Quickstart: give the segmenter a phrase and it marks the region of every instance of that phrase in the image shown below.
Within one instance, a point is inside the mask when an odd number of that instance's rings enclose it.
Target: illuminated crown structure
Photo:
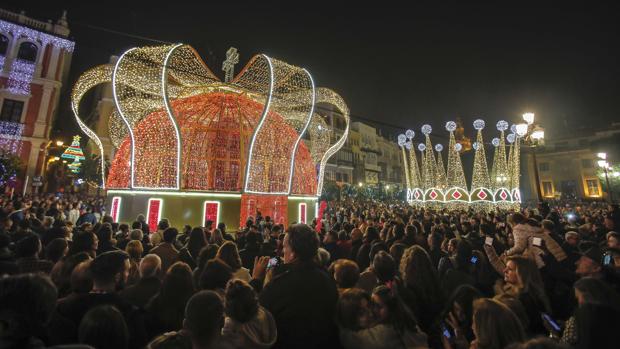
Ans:
[[[446,149],[442,144],[437,144],[433,147],[430,136],[433,128],[427,124],[420,128],[425,140],[417,145],[414,144],[415,133],[412,129],[398,136],[398,145],[402,148],[407,187],[407,201],[413,206],[435,209],[472,209],[488,211],[497,208],[507,209],[519,207],[521,200],[519,185],[520,168],[519,139],[515,127],[510,128],[512,132],[505,137],[505,132],[509,127],[508,122],[501,120],[496,125],[500,138],[494,138],[492,142],[494,149],[493,163],[489,173],[482,133],[486,123],[479,119],[474,121],[473,125],[477,132],[476,140],[473,146],[475,152],[471,183],[468,189],[460,156],[463,146],[456,142],[454,133],[458,125],[452,121],[446,123],[445,128],[449,133],[449,143]],[[447,168],[444,168],[443,150],[447,151]],[[510,144],[507,157],[506,140]]]
[[[137,214],[146,213],[149,226],[154,227],[163,216],[176,225],[203,226],[207,221],[222,222],[234,228],[259,212],[277,223],[308,222],[314,218],[317,200],[322,190],[324,169],[329,158],[342,147],[348,134],[349,124],[348,108],[340,96],[327,88],[316,88],[309,71],[262,54],[254,56],[238,75],[232,79],[232,63],[225,65],[227,81],[219,81],[190,45],[178,44],[162,46],[133,48],[122,54],[115,64],[98,66],[81,75],[72,92],[72,107],[78,123],[103,154],[104,148],[99,137],[79,117],[79,103],[87,91],[98,84],[111,82],[115,108],[108,125],[111,141],[116,149],[115,154],[105,154],[112,158],[109,174],[101,183],[107,190],[109,213],[115,220],[134,221]],[[341,137],[337,138],[325,118],[317,113],[317,104],[339,111],[332,116],[344,118],[346,127]]]

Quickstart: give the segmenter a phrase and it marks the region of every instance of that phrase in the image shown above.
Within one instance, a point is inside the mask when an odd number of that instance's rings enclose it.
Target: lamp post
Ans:
[[[44,149],[44,158],[43,167],[41,173],[41,178],[45,183],[45,187],[43,187],[44,191],[47,189],[47,174],[48,168],[50,164],[60,160],[59,156],[51,156],[50,151],[52,149],[61,149],[66,148],[62,140],[52,141],[54,140],[49,140],[46,145]]]
[[[535,117],[535,113],[523,113],[524,123],[516,125],[517,135],[523,139],[523,144],[531,148],[532,148],[532,156],[534,164],[534,172],[536,184],[537,201],[543,201],[543,196],[541,192],[541,185],[536,155],[536,148],[544,143],[544,129],[537,124],[534,123]]]
[[[608,170],[610,166],[608,162],[606,161],[607,157],[607,153],[598,153],[597,155],[599,158],[598,165],[604,170],[606,182],[607,189],[609,196],[610,203],[614,203],[613,195],[613,191],[610,185],[609,179]]]

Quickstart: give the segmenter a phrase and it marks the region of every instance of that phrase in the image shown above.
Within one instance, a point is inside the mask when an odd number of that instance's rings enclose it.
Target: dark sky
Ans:
[[[182,42],[194,46],[216,74],[222,76],[221,63],[227,47],[236,46],[242,56],[237,71],[255,54],[263,53],[306,68],[311,72],[317,85],[331,88],[341,94],[350,107],[353,116],[417,129],[427,121],[437,128],[459,115],[470,126],[470,121],[479,116],[494,124],[499,119],[518,121],[524,111],[533,111],[546,130],[562,128],[566,119],[571,128],[583,124],[601,126],[620,119],[620,22],[618,5],[585,3],[581,5],[524,3],[462,1],[455,3],[405,5],[386,1],[373,1],[369,7],[359,7],[361,0],[345,6],[314,1],[275,3],[267,1],[202,1],[196,2],[168,1],[169,6],[122,4],[82,1],[72,6],[49,0],[45,6],[33,1],[10,2],[2,7],[18,11],[22,9],[38,19],[58,18],[63,7],[68,10],[68,18],[76,48],[72,66],[71,83],[87,68],[106,62],[111,54],[118,55],[128,48],[153,43],[92,29],[87,24],[171,42]]]

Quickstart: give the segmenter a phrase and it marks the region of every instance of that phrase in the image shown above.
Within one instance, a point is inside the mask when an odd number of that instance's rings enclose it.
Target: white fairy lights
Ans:
[[[111,187],[147,190],[208,190],[287,195],[320,195],[327,160],[343,146],[349,131],[349,112],[343,100],[334,91],[315,87],[312,77],[306,70],[263,55],[254,56],[245,68],[229,83],[222,83],[207,67],[192,47],[177,44],[132,49],[124,53],[114,66],[107,66],[108,74],[102,70],[85,75],[76,85],[72,101],[74,112],[79,119],[78,108],[80,99],[89,88],[108,79],[112,81],[116,110],[109,118],[110,137],[117,150],[111,166],[109,179]],[[326,104],[338,110],[346,125],[344,132],[334,138],[334,132],[313,107],[319,103]],[[78,119],[81,128],[101,149],[99,137]]]
[[[498,207],[502,208],[517,207],[520,203],[518,184],[518,150],[511,150],[509,158],[506,162],[505,137],[504,132],[509,129],[509,123],[501,119],[495,125],[501,136],[493,138],[490,144],[495,148],[492,166],[492,176],[489,176],[489,167],[486,160],[485,145],[482,135],[482,131],[485,127],[485,121],[479,118],[473,122],[474,129],[478,132],[473,147],[475,151],[471,186],[467,186],[459,153],[465,149],[461,143],[456,142],[455,132],[458,125],[452,121],[446,123],[445,128],[450,134],[448,148],[448,166],[444,170],[442,152],[444,148],[442,144],[432,144],[430,137],[432,126],[425,124],[421,129],[427,140],[423,143],[419,143],[417,147],[421,157],[420,180],[416,182],[413,178],[416,174],[413,165],[418,163],[415,159],[415,152],[409,152],[413,157],[406,168],[408,181],[407,199],[412,205],[434,209],[446,208],[450,210],[455,209],[461,210],[471,208],[486,211]],[[409,142],[402,136],[398,139],[399,143],[404,146]],[[507,138],[514,142],[516,135],[511,133]]]

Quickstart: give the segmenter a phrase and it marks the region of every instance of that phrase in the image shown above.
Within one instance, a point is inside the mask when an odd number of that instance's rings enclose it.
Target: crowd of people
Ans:
[[[617,206],[598,203],[554,203],[515,211],[452,211],[415,208],[400,202],[329,202],[322,218],[309,224],[278,225],[259,213],[235,232],[220,223],[207,222],[205,227],[173,226],[164,218],[152,232],[142,214],[132,222],[115,223],[103,210],[103,198],[41,196],[37,197],[0,198],[0,348],[307,348],[468,348],[487,349],[516,348],[617,348],[614,330],[620,316],[620,212]]]

